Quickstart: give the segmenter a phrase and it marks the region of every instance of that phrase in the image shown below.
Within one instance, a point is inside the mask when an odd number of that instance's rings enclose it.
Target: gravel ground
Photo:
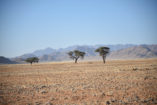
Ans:
[[[156,105],[157,103],[157,59],[144,59],[142,60],[123,60],[107,61],[105,65],[104,63],[95,61],[91,62],[79,62],[77,65],[72,62],[50,63],[41,63],[32,65],[26,64],[2,65],[0,65],[0,105]]]

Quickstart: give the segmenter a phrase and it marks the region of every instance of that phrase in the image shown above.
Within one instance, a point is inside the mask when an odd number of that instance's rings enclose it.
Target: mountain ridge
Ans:
[[[152,58],[157,57],[157,45],[148,45],[144,44],[140,45],[127,44],[123,45],[124,44],[110,45],[105,45],[101,44],[103,45],[92,45],[94,46],[86,45],[80,45],[70,46],[65,48],[55,49],[49,47],[49,48],[37,50],[32,53],[26,54],[13,58],[11,59],[18,62],[22,62],[19,59],[23,60],[29,57],[35,56],[39,58],[41,62],[58,61],[66,61],[70,60],[69,56],[67,54],[68,51],[77,50],[75,49],[86,52],[85,60],[91,59],[95,60],[96,59],[100,59],[100,58],[99,54],[95,52],[95,49],[101,46],[106,46],[110,48],[110,52],[107,57],[107,59],[128,59],[145,58]]]
[[[3,56],[0,56],[0,64],[16,64],[17,62],[10,60],[10,59]]]
[[[110,52],[109,58],[112,59],[131,59],[146,58],[157,58],[157,52],[156,48],[157,50],[157,45],[139,45],[141,46],[136,46],[128,48],[115,51],[114,50],[111,54]]]

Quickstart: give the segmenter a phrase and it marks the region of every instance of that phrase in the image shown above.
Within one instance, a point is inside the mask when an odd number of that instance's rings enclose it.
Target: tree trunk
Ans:
[[[77,63],[78,58],[75,58],[75,63]]]
[[[106,55],[102,56],[103,57],[103,61],[105,65],[105,63]]]

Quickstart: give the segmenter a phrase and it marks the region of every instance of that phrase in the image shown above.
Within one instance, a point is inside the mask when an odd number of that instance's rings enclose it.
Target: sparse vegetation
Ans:
[[[125,60],[119,61],[121,60],[108,61],[106,66],[98,61],[94,61],[90,65],[89,61],[85,62],[81,62],[76,65],[70,62],[61,62],[43,63],[37,64],[34,66],[27,66],[30,64],[5,65],[0,65],[0,105],[52,105],[50,104],[57,105],[107,105],[105,104],[114,105],[157,105],[157,77],[156,79],[157,71],[157,63],[156,65],[157,59],[148,59],[144,60]],[[137,72],[132,72],[133,68],[138,68]],[[147,67],[150,70],[146,70]],[[122,71],[118,70],[122,68]]]
[[[26,58],[28,59],[24,60],[32,65],[33,62],[36,63],[34,62],[38,63],[39,62],[39,58],[35,57],[29,57],[31,58]]]
[[[105,64],[106,56],[109,52],[109,49],[111,48],[105,47],[99,47],[99,48],[94,51],[97,52],[98,52],[101,57],[102,55],[103,61]]]
[[[85,52],[82,52],[78,50],[76,50],[68,52],[69,57],[74,60],[75,60],[75,63],[77,63],[77,61],[80,57],[81,58],[83,59],[85,55]]]

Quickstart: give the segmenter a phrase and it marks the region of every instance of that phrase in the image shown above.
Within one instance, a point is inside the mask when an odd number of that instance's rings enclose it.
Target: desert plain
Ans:
[[[138,59],[136,60],[109,60],[104,64],[100,61],[88,61],[80,62],[79,60],[77,64],[70,62],[60,62],[40,63],[31,65],[29,64],[16,64],[0,65],[0,105],[156,105],[157,103],[157,59]]]

